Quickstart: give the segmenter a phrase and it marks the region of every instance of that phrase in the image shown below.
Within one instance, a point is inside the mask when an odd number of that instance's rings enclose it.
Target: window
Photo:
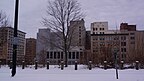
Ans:
[[[100,28],[100,30],[104,30],[104,28]]]
[[[104,37],[100,37],[99,40],[105,40],[105,38]]]
[[[58,54],[57,58],[60,59],[60,52],[58,52]]]
[[[126,48],[121,48],[121,52],[126,52]]]
[[[121,46],[126,46],[126,42],[121,42]]]
[[[130,35],[135,35],[135,33],[130,33]]]
[[[72,52],[72,59],[75,59],[75,52]]]
[[[93,31],[95,31],[95,28],[93,28]]]
[[[47,52],[47,57],[49,60],[49,52]]]
[[[71,52],[69,52],[69,59],[71,59]]]
[[[122,36],[124,37],[121,37],[121,40],[126,40],[126,36]]]
[[[100,46],[105,46],[105,43],[104,42],[100,42]]]
[[[50,52],[50,57],[52,60],[53,56],[53,52]]]
[[[61,59],[63,59],[63,52],[61,52]]]
[[[131,40],[134,40],[136,38],[134,37],[130,37]]]
[[[79,52],[76,52],[76,59],[79,59]]]
[[[56,52],[54,52],[54,59],[56,59]]]
[[[119,37],[114,37],[114,40],[119,40]]]
[[[96,29],[97,31],[97,28]]]
[[[104,32],[100,32],[100,34],[104,34]]]

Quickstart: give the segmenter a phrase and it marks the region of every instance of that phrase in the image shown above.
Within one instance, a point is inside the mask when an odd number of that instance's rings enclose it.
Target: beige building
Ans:
[[[119,60],[124,60],[125,62],[128,52],[128,50],[129,46],[127,45],[129,41],[128,40],[128,34],[129,33],[125,34],[119,33],[121,34],[91,34],[91,48],[92,58],[91,58],[94,63],[101,63],[106,60],[109,62],[113,62],[114,56],[114,49],[116,48],[118,51],[117,55],[118,55]]]
[[[13,44],[14,30],[12,27],[0,27],[0,39],[1,43],[0,50],[0,59],[5,63],[7,63],[12,60],[13,48]],[[18,31],[18,42],[17,51],[18,49],[17,54],[17,59],[18,63],[22,62],[23,59],[24,61],[25,49],[25,34],[27,33],[20,31]]]
[[[142,31],[137,31],[136,29],[136,25],[128,25],[128,23],[121,23],[120,28],[120,30],[105,30],[109,28],[105,27],[104,29],[104,33],[99,33],[99,32],[99,31],[94,31],[92,30],[97,30],[95,29],[96,27],[92,25],[91,30],[91,60],[95,63],[103,63],[104,60],[107,60],[109,62],[113,62],[114,60],[114,51],[115,47],[118,51],[117,53],[118,57],[118,62],[123,61],[129,63],[129,62],[133,62],[137,60],[140,60],[140,57],[144,55],[144,38],[144,32]],[[97,29],[98,30],[99,28]]]
[[[95,22],[91,23],[91,34],[104,34],[108,32],[108,22]]]

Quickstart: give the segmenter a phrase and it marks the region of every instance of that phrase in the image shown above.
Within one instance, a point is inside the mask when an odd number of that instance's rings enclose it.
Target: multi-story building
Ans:
[[[117,53],[119,58],[119,60],[125,60],[126,58],[126,53],[127,55],[129,51],[126,50],[130,47],[127,45],[129,41],[128,42],[128,38],[129,34],[128,33],[122,34],[124,33],[119,33],[117,34],[91,34],[91,45],[92,61],[95,63],[103,63],[103,61],[107,60],[109,62],[113,62],[114,57],[113,53],[114,55],[114,49],[116,49],[120,52]]]
[[[41,62],[45,62],[46,60],[46,55],[47,57],[46,52],[50,47],[50,41],[49,43],[50,37],[50,29],[46,28],[44,29],[39,29],[38,33],[37,34],[36,47],[36,59],[34,60],[38,60],[41,64]]]
[[[84,49],[85,45],[86,29],[85,28],[85,22],[82,18],[82,20],[72,21],[70,23],[70,29],[69,33],[70,31],[69,36],[72,36],[71,42],[71,46],[72,46],[76,47],[74,46],[81,47],[81,49]]]
[[[144,58],[144,46],[143,48],[144,44],[144,31],[142,31],[136,30],[136,25],[128,25],[128,23],[121,23],[120,27],[120,31],[123,33],[128,33],[129,34],[128,41],[129,39],[129,43],[127,44],[129,47],[130,48],[126,50],[129,50],[129,54],[128,52],[127,57],[129,62],[133,62],[137,60],[138,60],[142,63],[144,63],[144,61],[141,59]]]
[[[143,53],[142,49],[144,49],[142,45],[143,45],[144,42],[142,37],[144,36],[142,31],[137,31],[136,29],[136,25],[128,25],[128,23],[122,23],[120,26],[120,30],[106,30],[108,29],[107,26],[105,27],[102,27],[98,25],[94,26],[96,25],[91,25],[91,50],[92,56],[91,60],[95,62],[93,63],[101,63],[105,60],[109,61],[109,62],[114,60],[114,49],[116,49],[118,50],[117,54],[119,62],[122,60],[126,62],[130,62],[135,60],[133,59],[136,58],[137,54],[136,52],[141,48],[141,54]],[[104,28],[105,32],[104,30],[103,33],[99,33],[103,31],[98,31],[101,29],[99,28],[103,29]],[[98,22],[96,23],[101,23],[102,25],[102,22]],[[138,50],[138,45],[139,46],[142,46],[140,47],[139,48]],[[95,27],[97,26],[100,27],[100,28]]]
[[[11,27],[0,27],[0,43],[1,41],[0,50],[0,59],[5,63],[10,63],[8,62],[12,60],[13,48],[13,43],[14,33],[14,29]],[[17,54],[17,62],[19,63],[23,62],[21,61],[24,60],[25,50],[25,34],[27,33],[18,30],[18,39]]]
[[[91,23],[91,34],[104,34],[108,32],[108,22],[95,22]]]
[[[41,41],[45,40],[43,44],[41,42],[41,45],[45,45],[46,47],[45,46],[47,53],[47,60],[51,61],[50,62],[50,64],[58,64],[60,61],[65,59],[65,55],[63,51],[63,39],[60,37],[62,37],[62,33],[60,32],[53,31],[55,32],[53,32],[49,30],[43,29],[42,33],[46,33],[44,35],[40,35],[40,31],[38,34],[37,45],[37,50],[42,49],[42,48],[43,47],[39,48],[40,47],[38,43],[40,41]],[[70,22],[69,31],[70,29],[68,36],[69,36],[68,43],[72,43],[70,45],[70,47],[68,51],[68,64],[74,64],[75,61],[79,61],[80,57],[84,52],[85,46],[85,30],[86,32],[84,24],[85,23],[83,19],[82,20],[72,21]],[[46,62],[46,59],[45,60]]]
[[[36,56],[36,39],[32,38],[26,38],[26,47],[25,51],[26,49],[25,56],[25,63],[28,64],[34,64],[34,63]]]

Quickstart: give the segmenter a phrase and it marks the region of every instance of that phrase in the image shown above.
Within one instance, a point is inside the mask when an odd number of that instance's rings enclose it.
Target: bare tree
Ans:
[[[4,13],[6,12],[0,11],[0,27],[6,27],[10,26],[9,20],[6,14]]]
[[[9,20],[6,14],[4,14],[6,13],[1,10],[0,13],[0,27],[5,27],[10,26],[9,21],[7,20]],[[0,33],[0,47],[4,45],[5,42],[6,44],[6,40],[2,40],[3,36],[4,36],[3,33]],[[0,31],[1,32],[5,29],[1,28]]]
[[[42,24],[47,27],[51,29],[51,31],[57,32],[61,32],[61,34],[55,33],[58,38],[61,39],[62,42],[60,43],[63,44],[59,47],[58,48],[62,50],[65,54],[65,65],[67,68],[67,54],[70,48],[72,36],[73,34],[73,32],[75,28],[71,28],[70,25],[70,21],[73,21],[81,19],[83,17],[83,13],[82,15],[80,5],[76,0],[57,0],[53,1],[48,1],[46,13],[46,17],[43,18]]]

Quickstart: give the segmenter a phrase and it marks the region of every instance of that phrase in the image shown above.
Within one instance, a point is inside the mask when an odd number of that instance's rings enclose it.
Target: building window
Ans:
[[[130,35],[135,35],[135,33],[130,33]]]
[[[121,40],[126,40],[126,36],[122,36],[124,37],[121,37]]]
[[[100,37],[99,40],[105,40],[105,38],[104,37]]]
[[[47,57],[49,60],[49,52],[47,52]]]
[[[95,28],[96,30],[98,29],[96,28]]]
[[[121,46],[126,46],[126,42],[121,42]]]
[[[71,59],[71,52],[69,52],[69,59]]]
[[[56,58],[60,59],[60,52],[58,52],[58,57]]]
[[[121,48],[121,52],[126,52],[126,48]]]
[[[95,31],[95,28],[93,28],[93,31]]]
[[[50,52],[50,57],[52,60],[53,56],[53,52]]]
[[[79,59],[79,52],[76,52],[76,59]]]
[[[56,52],[54,52],[54,59],[56,59]]]
[[[63,59],[63,52],[61,52],[61,59]]]
[[[100,32],[100,34],[104,34],[104,32]]]
[[[72,59],[75,59],[75,52],[72,52]]]
[[[134,40],[136,38],[134,37],[130,37],[131,40]]]

